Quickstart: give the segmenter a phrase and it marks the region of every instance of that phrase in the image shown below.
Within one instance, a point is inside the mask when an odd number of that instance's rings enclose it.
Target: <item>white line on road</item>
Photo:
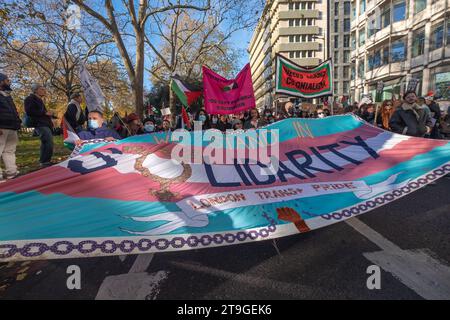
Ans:
[[[95,298],[97,300],[143,300],[156,299],[160,289],[159,288],[163,280],[167,279],[169,273],[165,271],[159,271],[155,273],[149,274],[146,271],[150,264],[155,254],[139,254],[136,258],[128,273],[110,276],[106,277],[102,283]]]
[[[363,254],[367,259],[376,264],[386,271],[392,274],[405,285],[421,296],[426,299],[450,299],[450,268],[432,257],[422,250],[413,251],[409,250],[403,250],[399,247],[356,218],[353,218],[346,221],[347,224],[382,249],[384,251]]]
[[[284,295],[288,295],[298,299],[298,294],[301,292],[313,292],[318,290],[318,287],[314,287],[305,285],[301,285],[293,283],[289,283],[272,279],[253,276],[244,274],[240,274],[227,271],[206,266],[196,263],[190,262],[170,261],[171,264],[181,269],[197,272],[228,280],[234,281],[243,285],[244,286],[250,286],[258,288],[273,290],[278,292]]]

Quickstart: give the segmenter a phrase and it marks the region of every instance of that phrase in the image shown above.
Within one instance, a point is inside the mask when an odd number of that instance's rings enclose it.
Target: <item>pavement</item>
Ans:
[[[303,234],[278,239],[232,246],[179,252],[95,258],[71,259],[0,264],[0,299],[214,299],[262,299],[431,299],[450,299],[450,179],[446,177],[439,180],[436,185],[429,186],[387,205],[355,218]],[[80,266],[80,289],[68,289],[67,284],[70,275],[66,271],[70,265]],[[380,288],[369,289],[367,283],[377,279]],[[379,270],[379,278],[370,278],[378,275],[366,272],[369,267]]]

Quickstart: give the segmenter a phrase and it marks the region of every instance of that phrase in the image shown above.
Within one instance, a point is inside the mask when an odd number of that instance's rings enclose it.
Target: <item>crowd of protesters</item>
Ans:
[[[386,130],[405,135],[435,139],[446,139],[450,138],[450,106],[446,112],[442,112],[438,103],[434,101],[434,95],[432,91],[423,97],[418,97],[414,91],[404,93],[402,100],[385,100],[378,107],[370,101],[363,101],[353,104],[347,111],[357,115],[367,122]]]
[[[292,101],[287,102],[282,109],[275,112],[267,107],[261,112],[256,108],[233,115],[209,115],[203,108],[194,113],[187,113],[188,123],[181,116],[177,116],[173,122],[170,115],[162,116],[149,111],[143,120],[135,113],[122,117],[116,113],[108,122],[101,111],[87,111],[81,107],[83,100],[81,93],[73,93],[64,115],[67,126],[76,133],[79,138],[76,144],[93,139],[117,140],[137,135],[159,132],[169,132],[176,129],[200,130],[215,129],[225,132],[229,130],[247,130],[256,129],[287,118],[325,118],[332,114],[328,105],[296,104]],[[415,92],[406,92],[401,100],[386,100],[378,106],[368,99],[363,99],[360,103],[356,102],[345,107],[342,106],[334,109],[333,115],[352,113],[373,125],[399,134],[436,139],[448,139],[450,135],[450,110],[442,113],[431,91],[426,97],[418,97]],[[5,74],[0,73],[0,157],[3,161],[6,170],[4,175],[0,167],[0,183],[18,176],[15,153],[18,142],[18,132],[22,126],[34,128],[35,134],[39,136],[41,142],[39,159],[41,167],[52,166],[54,122],[57,118],[52,111],[47,110],[44,102],[47,91],[44,86],[37,84],[31,86],[31,94],[24,99],[25,118],[21,120],[11,95],[11,82]]]

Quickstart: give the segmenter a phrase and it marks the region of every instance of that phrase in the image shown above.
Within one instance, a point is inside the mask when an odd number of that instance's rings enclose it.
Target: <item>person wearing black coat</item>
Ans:
[[[216,129],[217,129],[223,132],[226,132],[226,130],[231,130],[232,128],[231,122],[230,124],[228,121],[228,119],[226,115],[221,115],[216,125]]]
[[[432,95],[428,95],[426,96],[425,97],[425,103],[428,107],[430,109],[431,115],[434,120],[433,121],[435,125],[433,126],[431,131],[430,138],[435,139],[441,139],[441,135],[439,131],[439,126],[441,118],[441,111],[439,105],[434,100],[434,96]]]
[[[70,96],[71,100],[68,105],[64,116],[66,120],[75,132],[79,132],[85,129],[83,127],[86,122],[85,112],[82,110],[81,105],[83,99],[80,93],[75,93]]]
[[[391,118],[389,124],[393,132],[410,136],[421,137],[431,132],[432,124],[431,118],[425,111],[416,104],[417,96],[415,92],[411,91],[404,94],[404,100],[403,104],[396,109]]]
[[[53,153],[53,132],[52,134],[53,126],[52,119],[55,115],[51,112],[48,112],[42,99],[46,96],[46,88],[38,84],[32,84],[32,92],[26,99],[25,97],[24,105],[26,113],[30,118],[32,127],[34,127],[39,136],[41,141],[40,154],[40,161],[41,167],[46,167],[52,165],[51,160]]]
[[[5,74],[0,73],[0,157],[4,162],[7,180],[16,177],[18,174],[16,163],[16,158],[15,154],[18,141],[18,136],[17,132],[21,126],[21,120],[18,114],[17,109],[10,94],[11,90],[11,82]],[[3,173],[0,166],[0,183],[5,181],[3,177]]]

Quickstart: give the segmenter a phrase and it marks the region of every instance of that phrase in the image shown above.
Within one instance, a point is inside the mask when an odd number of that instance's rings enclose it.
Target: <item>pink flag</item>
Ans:
[[[205,108],[207,113],[212,114],[232,114],[253,108],[256,106],[251,75],[250,65],[248,63],[240,72],[235,79],[230,80],[226,79],[203,66],[203,88]]]

